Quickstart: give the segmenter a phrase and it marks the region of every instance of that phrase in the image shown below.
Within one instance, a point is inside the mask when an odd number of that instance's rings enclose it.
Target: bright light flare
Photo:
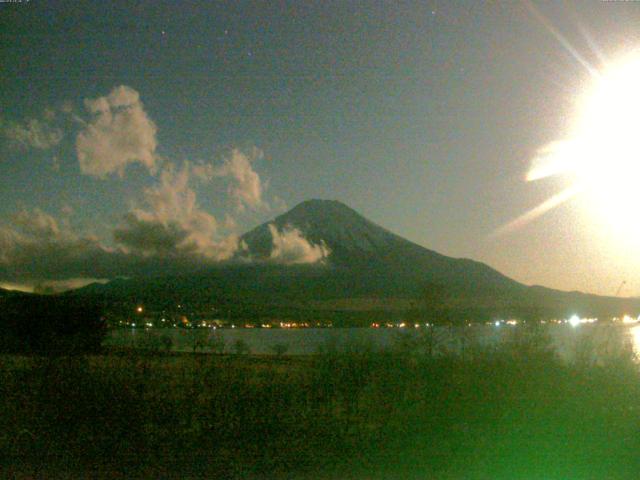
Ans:
[[[572,327],[576,327],[582,324],[592,324],[597,322],[599,320],[596,318],[582,318],[577,315],[574,315],[567,320],[567,321]]]
[[[580,318],[576,315],[571,316],[568,321],[572,327],[576,327],[582,323]]]
[[[640,111],[640,54],[637,52],[608,68],[603,75],[595,80],[594,86],[588,94],[577,127],[575,155],[571,162],[577,176],[587,185],[590,196],[595,197],[596,203],[604,206],[606,215],[613,215],[627,221],[633,220],[637,202],[637,189],[640,182],[640,135],[638,135],[638,123]]]
[[[608,65],[602,72],[592,75],[592,83],[582,96],[574,123],[567,138],[553,142],[540,149],[526,178],[529,182],[559,175],[568,177],[569,186],[543,203],[498,230],[499,233],[520,227],[557,206],[578,195],[585,200],[588,211],[606,220],[610,227],[623,228],[627,234],[640,235],[640,222],[636,222],[640,176],[640,132],[638,128],[640,117],[640,51],[635,51]],[[631,233],[629,227],[635,228]]]

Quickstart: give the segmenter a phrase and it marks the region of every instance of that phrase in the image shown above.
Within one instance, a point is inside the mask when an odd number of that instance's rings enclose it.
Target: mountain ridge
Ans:
[[[275,225],[278,230],[283,230],[288,226],[297,228],[305,239],[314,244],[325,243],[331,251],[329,260],[334,266],[375,271],[381,268],[412,276],[423,276],[429,270],[433,281],[451,282],[454,276],[466,271],[467,281],[456,282],[467,286],[481,279],[512,288],[520,288],[524,286],[487,265],[471,259],[449,257],[410,241],[369,220],[341,202],[334,200],[320,200],[314,199],[300,203],[289,211],[251,230],[241,237],[251,251],[262,259],[268,258],[271,245],[271,236],[268,225]]]
[[[281,215],[250,230],[240,238],[246,247],[241,258],[185,274],[115,280],[104,285],[91,285],[73,294],[96,295],[112,300],[133,299],[150,303],[165,299],[167,304],[191,301],[199,304],[214,303],[241,317],[325,317],[330,314],[346,318],[358,311],[358,324],[366,324],[373,315],[393,315],[402,318],[408,314],[438,316],[442,318],[484,321],[496,318],[566,318],[574,314],[585,316],[621,315],[632,309],[640,310],[640,300],[561,291],[519,283],[487,265],[472,259],[449,257],[416,244],[374,223],[338,200],[315,200],[304,201]],[[323,261],[313,264],[280,264],[273,259],[274,240],[273,235],[296,231],[292,238],[297,242],[307,242],[311,247],[324,244],[330,252]],[[367,310],[367,298],[371,307]]]

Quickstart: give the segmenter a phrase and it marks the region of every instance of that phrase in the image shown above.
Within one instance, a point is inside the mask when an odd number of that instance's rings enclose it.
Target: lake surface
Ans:
[[[290,355],[304,355],[313,354],[323,349],[344,349],[356,347],[366,347],[376,349],[391,349],[402,343],[410,342],[426,335],[426,329],[403,328],[352,328],[258,329],[162,329],[118,328],[110,331],[104,345],[142,347],[158,341],[163,336],[168,336],[171,340],[173,351],[182,352],[192,351],[196,340],[206,340],[209,345],[197,350],[206,352],[215,350],[214,344],[224,344],[225,352],[233,352],[237,342],[242,341],[253,354],[274,354],[279,345]],[[640,353],[640,325],[631,325],[604,323],[600,324],[585,324],[575,327],[568,324],[553,324],[541,326],[541,330],[548,336],[552,344],[563,357],[569,358],[586,351],[609,352],[625,347],[633,349],[636,353]],[[472,344],[489,345],[498,343],[519,334],[520,326],[503,325],[499,326],[477,325],[468,327],[436,327],[434,331],[437,347],[442,351],[460,351]]]

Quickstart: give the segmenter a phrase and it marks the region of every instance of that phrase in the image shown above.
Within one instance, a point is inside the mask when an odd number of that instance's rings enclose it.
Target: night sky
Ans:
[[[579,195],[517,228],[501,228],[569,185],[563,175],[526,183],[525,179],[538,150],[568,130],[577,100],[592,77],[579,57],[594,66],[640,47],[640,5],[633,2],[396,2],[116,2],[46,2],[0,3],[0,285],[32,285],[43,282],[77,286],[88,279],[140,273],[150,264],[188,263],[188,258],[217,262],[234,254],[238,235],[309,198],[338,199],[393,232],[440,253],[482,261],[522,283],[612,295],[624,279],[623,295],[640,295],[640,238],[609,227]]]

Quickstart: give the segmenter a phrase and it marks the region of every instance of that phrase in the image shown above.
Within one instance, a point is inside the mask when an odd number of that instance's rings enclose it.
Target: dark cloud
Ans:
[[[120,244],[131,249],[133,252],[140,252],[144,254],[170,254],[177,251],[179,247],[188,237],[189,233],[175,223],[164,224],[156,221],[149,221],[138,218],[135,214],[130,213],[125,216],[125,224],[115,229],[114,234],[114,239]]]
[[[89,279],[185,272],[214,264],[216,259],[208,258],[191,248],[176,249],[180,239],[185,237],[185,232],[175,229],[162,230],[157,224],[140,222],[129,216],[128,230],[121,229],[117,235],[132,248],[108,247],[94,237],[79,235],[59,223],[51,216],[39,210],[22,212],[14,217],[10,223],[0,227],[0,281],[4,283],[31,284],[65,280]],[[143,248],[145,240],[152,243]]]
[[[49,214],[37,209],[32,211],[23,211],[16,215],[9,224],[0,226],[0,285],[9,283],[35,286],[39,288],[58,291],[87,283],[96,279],[110,279],[122,276],[138,276],[194,272],[228,261],[251,261],[251,254],[234,233],[215,240],[208,240],[206,250],[192,237],[192,233],[180,224],[171,221],[164,223],[157,218],[145,219],[133,213],[126,215],[122,224],[113,231],[118,247],[108,247],[95,237],[79,235],[71,230],[66,222],[59,222]],[[317,245],[309,243],[297,229],[290,227],[279,230],[273,225],[268,225],[272,243],[271,255],[261,261],[285,264],[293,264],[321,262],[331,253],[324,243]]]

